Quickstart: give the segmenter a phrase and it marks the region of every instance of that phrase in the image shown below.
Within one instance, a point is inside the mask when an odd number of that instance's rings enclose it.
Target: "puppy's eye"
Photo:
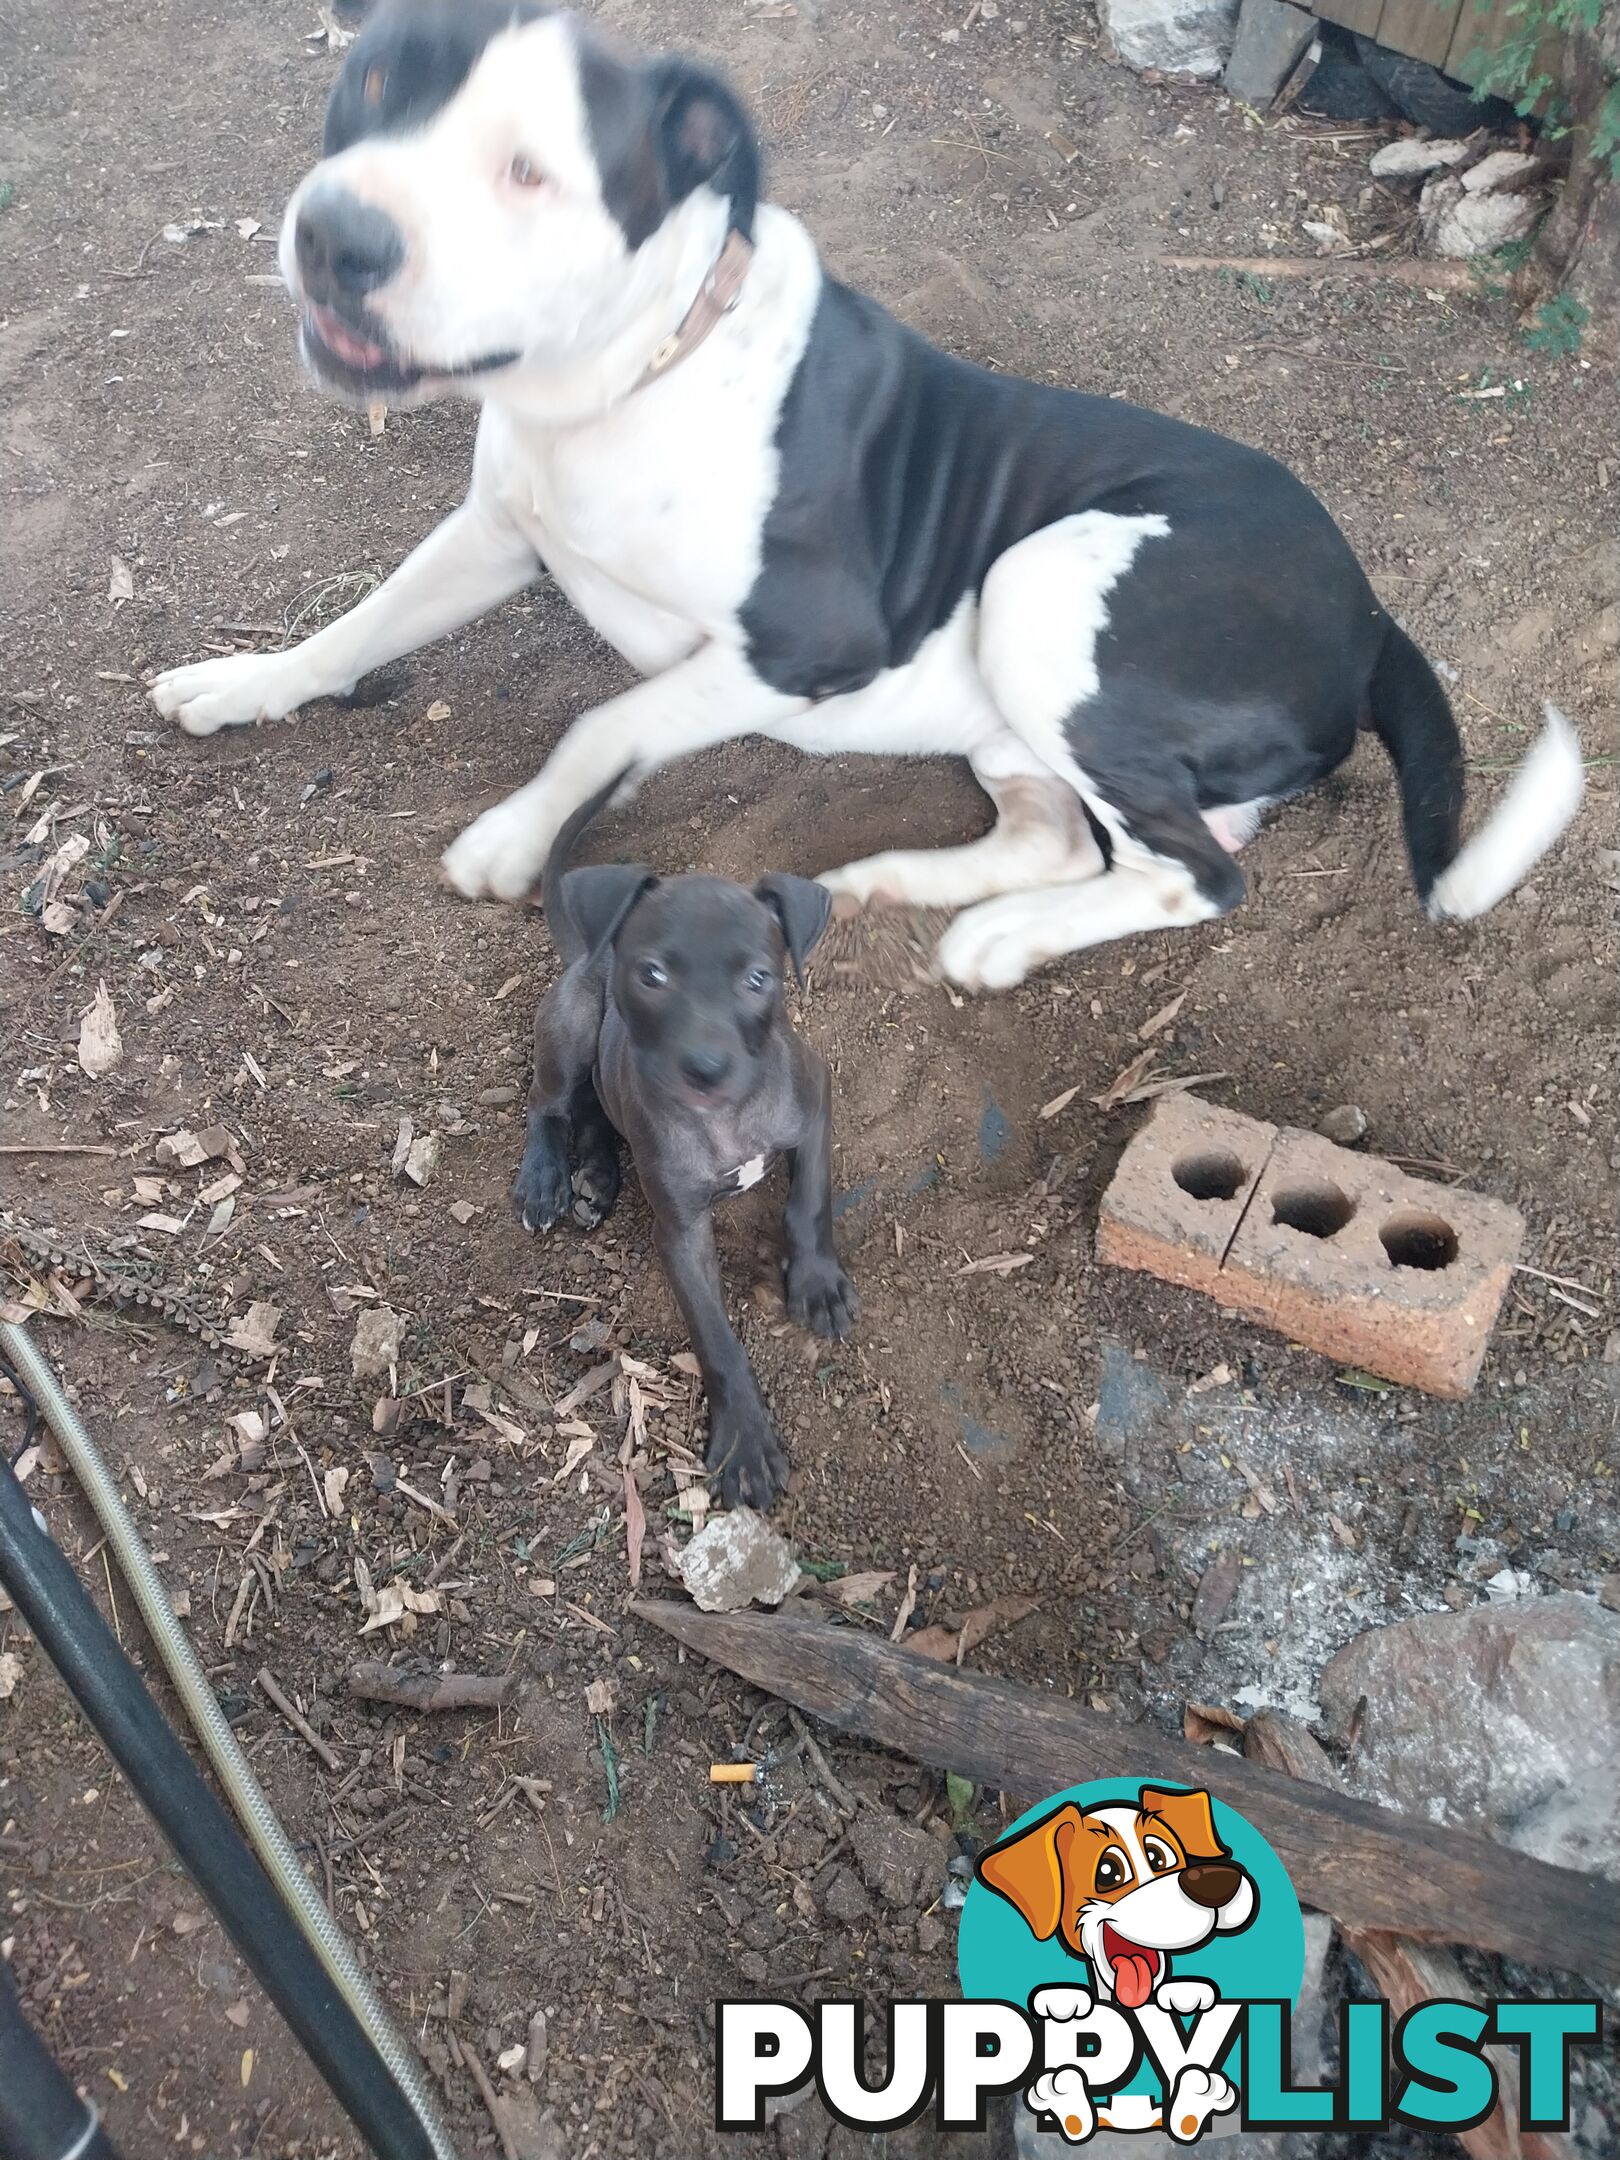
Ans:
[[[1117,1889],[1130,1880],[1131,1872],[1124,1855],[1115,1848],[1108,1848],[1097,1863],[1095,1880],[1098,1888],[1104,1891]]]
[[[383,67],[374,65],[367,72],[363,81],[362,92],[365,102],[372,107],[380,105],[386,89],[387,81],[387,73]]]
[[[770,987],[772,978],[768,970],[761,967],[757,967],[750,970],[745,979],[745,986],[748,990],[757,994],[765,991]]]
[[[641,962],[638,969],[638,978],[644,986],[655,989],[663,987],[667,983],[668,977],[665,969],[657,960],[648,959]]]
[[[1150,1838],[1144,1841],[1144,1852],[1151,1868],[1155,1874],[1172,1871],[1180,1865],[1177,1857],[1163,1842]]]
[[[520,154],[512,158],[508,169],[508,178],[514,186],[526,190],[538,189],[545,184],[545,174],[528,159]]]

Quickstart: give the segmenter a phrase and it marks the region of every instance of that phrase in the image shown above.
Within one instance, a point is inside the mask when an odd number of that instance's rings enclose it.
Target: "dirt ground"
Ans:
[[[35,1322],[116,1468],[261,1777],[443,2088],[466,2149],[494,2147],[466,2054],[534,2103],[516,2118],[524,2153],[687,2156],[710,2147],[711,2001],[729,1992],[906,1994],[951,1986],[950,1815],[934,1775],[822,1735],[863,1812],[854,1839],[807,1753],[789,1754],[755,1820],[709,1791],[710,1760],[792,1741],[777,1712],[630,1617],[623,1458],[646,1507],[645,1588],[667,1595],[666,1541],[685,1538],[701,1419],[636,1197],[598,1238],[535,1245],[509,1217],[530,1011],[553,966],[537,919],[460,903],[436,879],[438,850],[624,673],[546,585],[362,690],[365,703],[197,744],[166,731],[141,693],[145,673],[330,613],[399,560],[460,495],[475,415],[457,405],[367,422],[320,401],[301,378],[272,252],[280,206],[313,153],[333,57],[306,44],[313,7],[4,0],[0,277],[4,519],[0,675],[0,1087],[7,1144],[93,1142],[116,1152],[0,1157],[5,1208],[68,1243],[151,1267],[215,1314],[279,1307],[275,1366],[234,1373],[153,1314],[88,1297],[80,1319]],[[864,1304],[855,1339],[833,1350],[787,1330],[773,1284],[773,1186],[734,1206],[723,1236],[743,1325],[798,1471],[779,1523],[819,1573],[882,1571],[867,1617],[887,1630],[910,1580],[917,1627],[1023,1592],[1038,1609],[974,1653],[974,1664],[1177,1728],[1187,1699],[1312,1710],[1322,1661],[1365,1624],[1473,1599],[1499,1566],[1589,1589],[1617,1564],[1613,1066],[1616,510],[1613,381],[1579,355],[1528,350],[1501,294],[1376,280],[1169,271],[1159,255],[1310,255],[1300,221],[1337,205],[1357,242],[1411,224],[1410,201],[1366,179],[1373,137],[1296,118],[1261,129],[1211,90],[1142,82],[1107,61],[1085,7],[624,5],[602,11],[627,32],[718,58],[757,106],[776,196],[807,218],[833,267],[956,351],[1178,413],[1279,453],[1325,496],[1391,607],[1449,671],[1482,807],[1552,696],[1583,730],[1592,796],[1576,832],[1515,899],[1467,931],[1427,927],[1406,881],[1389,769],[1371,748],[1249,849],[1250,901],[1222,924],[1084,955],[984,1003],[818,972],[802,1019],[836,1064],[841,1238]],[[1150,1045],[1157,1077],[1205,1073],[1211,1098],[1294,1124],[1358,1104],[1373,1147],[1522,1206],[1527,1259],[1472,1401],[1456,1407],[1381,1388],[1090,1256],[1097,1199],[1141,1110],[1093,1102]],[[351,2154],[357,2145],[15,1620],[0,1614],[14,1687],[0,1707],[0,1943],[44,2032],[130,2152]],[[603,833],[604,852],[754,876],[976,830],[983,807],[953,766],[809,760],[746,741],[659,776]],[[424,1720],[351,1701],[350,1660],[397,1650],[523,1676],[515,1711]],[[406,1320],[392,1431],[349,1370],[356,1313],[383,1300]],[[87,1511],[46,1455],[29,1487],[107,1605],[112,1589]],[[857,2142],[805,2107],[736,2151],[846,2157]],[[81,1013],[106,982],[124,1059],[97,1083],[76,1062]],[[55,935],[21,904],[45,856],[86,836]],[[430,1609],[360,1640],[359,1561],[374,1587],[423,1590]],[[158,1136],[219,1124],[241,1162],[163,1169]],[[261,1666],[307,1711],[337,1767],[326,1768],[259,1692]],[[443,1143],[425,1187],[392,1174],[402,1119]],[[541,2011],[547,2060],[515,2060]],[[13,1246],[9,1295],[41,1283]],[[268,1428],[242,1462],[240,1414]]]

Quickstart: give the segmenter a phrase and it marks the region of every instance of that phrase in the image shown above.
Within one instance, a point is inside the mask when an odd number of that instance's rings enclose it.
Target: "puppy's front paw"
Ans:
[[[160,711],[190,734],[203,737],[226,727],[286,717],[302,700],[299,686],[288,670],[285,656],[243,652],[165,671],[150,684],[147,692]]]
[[[545,1138],[528,1143],[513,1188],[513,1205],[526,1231],[547,1232],[573,1211],[575,1196],[568,1160]]]
[[[710,1476],[718,1482],[720,1496],[727,1506],[745,1505],[764,1513],[786,1489],[789,1473],[787,1458],[770,1415],[760,1403],[731,1407],[711,1403],[709,1441],[705,1460]]]
[[[789,1315],[796,1324],[821,1337],[840,1340],[849,1334],[859,1314],[859,1300],[853,1284],[833,1252],[792,1257],[786,1267],[786,1298]]]

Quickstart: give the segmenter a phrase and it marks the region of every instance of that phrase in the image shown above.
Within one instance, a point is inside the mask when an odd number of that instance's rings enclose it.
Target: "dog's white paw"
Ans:
[[[939,973],[947,980],[966,990],[1002,990],[1016,986],[1050,954],[1041,943],[1038,926],[1025,896],[1010,896],[972,907],[954,921],[942,936],[935,954]]]
[[[1177,2015],[1189,2016],[1201,2014],[1214,2006],[1218,1999],[1217,1991],[1208,1981],[1192,1978],[1177,1979],[1172,1977],[1162,1982],[1155,1992],[1154,2001],[1157,2006]]]
[[[1089,2016],[1094,2006],[1092,1995],[1084,1988],[1072,1986],[1050,1986],[1035,1990],[1031,1998],[1031,2008],[1037,2017],[1056,2022],[1078,2021]]]
[[[530,890],[541,873],[554,831],[554,822],[529,805],[520,793],[498,804],[478,817],[446,850],[441,862],[451,885],[466,898],[517,900]]]
[[[902,853],[895,852],[870,857],[821,874],[817,881],[837,898],[843,898],[862,907],[877,905],[902,906],[917,900],[905,871],[910,858]]]
[[[148,693],[160,712],[193,736],[206,736],[226,727],[284,718],[303,701],[304,692],[285,664],[286,656],[242,653],[168,670],[153,680]]]
[[[1192,2143],[1201,2136],[1212,2116],[1228,2112],[1236,2106],[1238,2096],[1230,2081],[1218,2071],[1189,2064],[1179,2074],[1164,2112],[1164,2126],[1177,2143]]]
[[[1083,2143],[1093,2135],[1096,2127],[1096,2114],[1088,2085],[1082,2071],[1073,2066],[1042,2073],[1025,2091],[1025,2103],[1032,2113],[1048,2115],[1055,2119],[1060,2133],[1069,2143]]]

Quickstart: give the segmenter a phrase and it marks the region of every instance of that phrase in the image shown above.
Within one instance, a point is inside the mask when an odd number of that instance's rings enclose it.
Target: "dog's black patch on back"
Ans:
[[[555,12],[545,0],[401,0],[376,12],[349,51],[329,99],[323,137],[323,156],[333,156],[371,135],[403,133],[428,123],[456,95],[492,37]]]
[[[759,152],[752,126],[740,102],[722,79],[694,63],[676,58],[644,63],[626,57],[586,30],[577,43],[582,100],[605,203],[633,250],[644,243],[677,205],[703,184],[729,201],[731,226],[751,236],[759,186]]]

